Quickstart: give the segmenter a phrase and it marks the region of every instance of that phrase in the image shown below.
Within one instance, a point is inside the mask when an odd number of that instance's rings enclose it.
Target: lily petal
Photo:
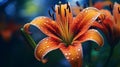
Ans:
[[[40,41],[35,49],[35,53],[34,51],[35,57],[36,59],[43,62],[44,63],[48,61],[45,59],[44,60],[44,56],[48,53],[53,50],[55,50],[59,48],[58,44],[61,43],[59,41],[50,37],[47,37],[45,38],[41,41]]]
[[[111,14],[108,10],[100,10],[101,14],[99,17],[100,20],[103,20],[100,22],[96,21],[92,26],[97,28],[103,31],[105,35],[106,35],[109,39],[110,35],[113,35],[110,33],[113,33],[113,27],[115,23],[115,22],[112,15]],[[104,18],[103,19],[103,17],[104,17]]]
[[[82,36],[78,39],[80,42],[83,42],[91,40],[91,41],[96,42],[99,46],[103,46],[104,42],[104,40],[100,33],[98,31],[94,29],[91,29],[89,30]]]
[[[102,9],[106,6],[108,6],[113,3],[110,1],[105,1],[103,2],[98,2],[94,4],[94,8],[95,7],[99,9]]]
[[[90,7],[83,10],[74,20],[74,24],[75,23],[73,27],[74,31],[73,29],[75,37],[74,38],[73,40],[76,40],[78,38],[88,30],[89,28],[97,18],[100,14],[99,10],[95,9],[97,8]],[[82,15],[79,15],[81,14],[82,12]]]
[[[113,10],[113,14],[116,24],[120,25],[120,6],[117,2],[116,4],[115,2]]]
[[[30,26],[31,25],[33,25],[39,29],[45,34],[49,36],[54,38],[59,39],[60,33],[59,35],[59,30],[57,26],[56,22],[55,22],[50,19],[46,17],[39,17],[35,18],[32,22],[25,25],[24,28],[26,32],[27,30],[27,33]]]
[[[82,65],[82,59],[83,55],[82,50],[82,45],[79,43],[74,43],[73,45],[69,45],[67,48],[63,43],[62,46],[61,45],[60,49],[64,55],[66,59],[70,62],[71,66],[72,67],[81,67]]]

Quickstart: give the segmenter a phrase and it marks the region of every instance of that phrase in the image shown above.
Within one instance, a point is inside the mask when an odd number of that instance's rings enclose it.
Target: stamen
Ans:
[[[68,7],[69,11],[70,14],[71,12],[70,6],[69,5],[69,9]]]
[[[82,11],[82,9],[78,9],[81,11]]]
[[[61,14],[61,3],[60,5],[60,16]]]
[[[112,11],[113,8],[113,4],[110,4],[109,6]]]
[[[78,1],[76,1],[76,4],[79,8],[80,6],[80,5]]]
[[[118,7],[118,12],[120,15],[120,7]]]
[[[66,16],[66,9],[64,9],[65,13],[65,18]]]
[[[67,9],[70,7],[68,1],[67,3]]]
[[[54,13],[52,15],[53,20],[55,20]]]
[[[60,7],[58,7],[58,14],[60,14]]]
[[[53,11],[54,13],[55,11],[55,10],[53,6],[51,7]]]
[[[52,16],[50,10],[48,10],[48,13],[51,18]]]

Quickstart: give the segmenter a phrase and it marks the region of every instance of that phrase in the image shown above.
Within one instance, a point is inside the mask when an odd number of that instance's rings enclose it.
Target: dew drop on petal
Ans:
[[[80,49],[77,50],[80,51]]]
[[[44,42],[47,43],[47,42],[48,41]]]
[[[64,54],[67,55],[67,53]]]
[[[49,47],[48,45],[47,47]]]
[[[69,57],[65,57],[68,59],[69,59]]]
[[[70,55],[71,55],[71,53],[67,53]]]
[[[72,59],[73,61],[73,58]]]

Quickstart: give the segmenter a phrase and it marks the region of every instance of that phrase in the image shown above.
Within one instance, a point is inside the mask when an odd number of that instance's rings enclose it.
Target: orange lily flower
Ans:
[[[75,18],[73,18],[71,10],[69,4],[67,3],[68,4],[64,4],[56,5],[55,7],[56,19],[55,21],[50,19],[46,17],[38,17],[36,18],[30,23],[25,24],[24,29],[26,32],[30,32],[28,30],[30,25],[33,25],[38,28],[45,34],[48,36],[38,43],[37,47],[35,49],[35,56],[38,60],[43,62],[44,64],[47,60],[44,57],[46,54],[53,50],[60,49],[64,55],[65,57],[70,63],[72,67],[81,67],[82,63],[82,56],[83,58],[82,49],[82,43],[89,40],[96,42],[99,46],[102,46],[103,44],[103,39],[101,35],[98,31],[94,29],[90,29],[91,26],[96,19],[100,14],[98,10],[94,8],[90,7],[85,9],[78,14]]]
[[[120,14],[120,5],[116,3],[114,4],[113,13],[113,17],[111,14],[108,10],[101,10],[101,11],[103,14],[99,16],[99,20],[103,19],[103,21],[99,23],[97,22],[92,25],[100,29],[104,32],[107,37],[108,41],[109,41],[110,45],[117,44],[118,43],[120,39],[120,34],[119,36],[120,32],[120,18],[119,20]]]

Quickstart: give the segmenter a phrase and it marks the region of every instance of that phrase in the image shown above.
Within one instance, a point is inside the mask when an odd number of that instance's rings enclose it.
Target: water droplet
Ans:
[[[80,49],[77,50],[80,51]]]
[[[47,43],[47,42],[48,41],[44,42]]]
[[[74,60],[73,57],[72,60]]]
[[[67,53],[70,55],[71,55],[71,53]]]
[[[67,53],[64,54],[67,55]]]
[[[68,59],[69,59],[69,57],[65,57]]]

